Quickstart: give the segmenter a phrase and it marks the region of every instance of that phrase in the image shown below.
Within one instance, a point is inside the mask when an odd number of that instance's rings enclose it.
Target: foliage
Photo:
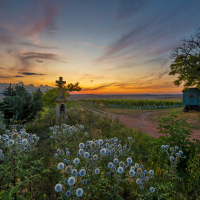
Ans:
[[[33,95],[29,94],[27,90],[25,89],[23,85],[18,87],[18,83],[14,88],[10,88],[11,86],[5,89],[3,93],[5,96],[3,103],[2,107],[1,105],[1,110],[3,110],[4,116],[4,122],[6,123],[10,123],[10,118],[12,118],[19,122],[23,123],[31,121],[34,119],[38,111],[42,111],[43,109],[42,108],[44,105],[42,98],[42,93],[39,87]],[[12,95],[11,93],[10,91],[12,91]]]
[[[56,108],[56,103],[55,101],[59,95],[59,85],[60,84],[56,83],[56,88],[48,89],[43,93],[42,97],[44,101],[46,107],[55,108]],[[64,84],[62,87],[63,94],[64,98],[70,97],[70,94],[69,93],[73,91],[80,91],[81,89],[81,87],[80,87],[78,82],[74,84],[71,83],[66,86]]]
[[[191,86],[197,85],[195,86],[200,89],[200,38],[200,27],[199,27],[196,32],[187,39],[185,38],[181,39],[182,43],[182,45],[174,49],[171,53],[171,58],[175,59],[171,65],[170,64],[171,71],[168,75],[174,75],[179,74],[178,79],[173,82],[175,85],[179,86],[183,81],[185,82],[184,86],[185,88],[183,89],[187,89],[190,85]]]

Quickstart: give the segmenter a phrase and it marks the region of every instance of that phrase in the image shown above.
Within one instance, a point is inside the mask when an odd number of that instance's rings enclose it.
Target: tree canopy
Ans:
[[[200,26],[193,35],[192,35],[188,38],[184,38],[180,40],[182,42],[181,46],[174,48],[171,53],[171,58],[175,59],[171,65],[170,64],[171,72],[168,74],[171,75],[179,74],[178,79],[173,82],[174,84],[178,86],[183,82],[184,82],[184,89],[188,89],[189,86],[196,86],[200,91]]]

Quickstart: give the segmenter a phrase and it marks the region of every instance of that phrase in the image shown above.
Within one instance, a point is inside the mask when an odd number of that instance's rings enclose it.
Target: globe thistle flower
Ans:
[[[106,154],[106,149],[104,148],[105,149],[101,149],[100,152],[103,156],[104,155]]]
[[[129,172],[130,176],[134,176],[135,174],[134,170],[130,170]]]
[[[137,179],[136,182],[139,186],[141,184],[141,180],[139,179]]]
[[[164,149],[165,149],[165,145],[162,145],[161,148]]]
[[[155,191],[156,190],[152,187],[150,187],[150,192],[154,193]]]
[[[99,157],[95,154],[94,156],[93,154],[93,160],[97,160],[98,158]]]
[[[68,151],[66,151],[66,155],[69,155],[71,153]]]
[[[175,156],[178,157],[179,155],[179,153],[175,153]]]
[[[122,161],[120,161],[119,164],[120,167],[123,167],[125,163]]]
[[[58,167],[59,171],[60,170],[64,169],[64,163],[59,163],[57,167]]]
[[[170,146],[171,145],[166,145],[165,147],[167,150]]]
[[[145,166],[142,165],[139,167],[143,168]]]
[[[2,151],[4,150],[0,149],[0,155],[4,152]]]
[[[70,177],[68,180],[68,184],[71,186],[75,184],[75,178],[74,177]]]
[[[90,146],[92,149],[96,148],[96,143],[95,142],[91,142]]]
[[[137,172],[140,174],[142,174],[142,169],[141,168],[137,168]]]
[[[149,177],[152,179],[154,179],[154,176]]]
[[[67,149],[66,147],[65,151],[69,151],[68,147]]]
[[[83,195],[83,189],[82,188],[78,188],[76,191],[76,196],[79,197]]]
[[[80,177],[80,173],[77,173],[77,178],[79,178]]]
[[[85,180],[83,180],[83,185],[86,185],[87,183],[87,181]]]
[[[172,156],[170,156],[170,161],[174,161],[174,157]]]
[[[39,137],[36,137],[36,141],[39,141]]]
[[[85,169],[81,169],[79,172],[80,174],[80,176],[85,176],[86,174],[86,170]]]
[[[22,139],[22,145],[26,145],[28,143],[27,139]]]
[[[74,160],[74,164],[77,165],[81,162],[80,161],[79,158],[75,158]]]
[[[67,164],[70,164],[72,162],[69,160],[67,160]]]
[[[115,153],[114,158],[117,158],[117,155]]]
[[[179,153],[181,156],[183,153],[183,151],[180,150]]]
[[[8,142],[8,146],[12,146],[14,144],[14,140],[9,140]]]
[[[170,152],[174,153],[173,152],[175,151],[173,147],[171,147],[170,150]]]
[[[19,134],[15,132],[15,133],[12,134],[12,139],[15,139],[13,140],[17,139],[18,135],[19,137]]]
[[[127,161],[128,163],[132,163],[132,159],[129,157],[128,156]]]
[[[144,187],[142,186],[139,188],[142,190],[144,190]]]
[[[84,154],[84,158],[89,158],[90,155],[89,152],[85,152]]]
[[[80,149],[84,148],[84,143],[80,143],[79,146],[79,148],[82,148]]]
[[[113,168],[113,163],[111,162],[109,162],[108,165],[109,168]]]
[[[83,149],[79,149],[79,154],[83,154],[84,152],[84,150]]]
[[[139,164],[137,162],[135,165],[135,168],[139,168]]]
[[[36,134],[33,134],[32,137],[32,139],[36,139]]]
[[[56,184],[55,189],[56,192],[58,192],[62,191],[62,185],[60,184]]]
[[[117,169],[118,173],[123,173],[123,168],[122,167],[118,167],[118,171]]]
[[[98,143],[99,141],[99,145],[102,145],[103,144],[103,140],[101,139],[99,139]]]
[[[108,172],[105,174],[108,176],[111,174]]]
[[[3,159],[4,158],[4,154],[1,154],[0,157],[0,159]]]
[[[149,177],[146,176],[145,179],[147,182],[149,179]]]
[[[54,156],[54,158],[57,158],[58,156],[59,155],[55,153]]]
[[[130,170],[135,170],[135,168],[136,167],[132,166],[131,165]]]
[[[178,146],[175,146],[175,150],[178,150],[179,149]]]
[[[114,164],[117,164],[119,162],[117,158],[116,157],[113,161]]]
[[[185,156],[182,158],[186,159],[188,157]]]
[[[142,172],[145,174],[147,174],[148,173],[146,169]]]
[[[78,175],[77,174],[77,170],[76,169],[72,169],[71,175],[72,174],[74,176]]]
[[[153,176],[154,175],[154,171],[152,169],[151,171],[150,169],[149,174]]]
[[[97,168],[94,170],[95,174],[99,174],[100,172],[101,171]]]

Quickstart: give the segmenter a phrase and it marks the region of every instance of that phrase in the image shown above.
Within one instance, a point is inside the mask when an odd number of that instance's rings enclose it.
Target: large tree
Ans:
[[[171,58],[175,60],[173,62],[170,66],[171,70],[172,71],[168,74],[171,75],[179,74],[178,79],[173,82],[174,84],[178,86],[183,82],[184,82],[184,89],[188,89],[189,86],[196,86],[200,91],[200,27],[199,27],[194,34],[187,38],[184,38],[180,40],[182,42],[181,46],[174,48],[171,53]]]
[[[23,124],[27,122],[31,121],[35,118],[38,111],[43,111],[44,103],[42,97],[42,92],[39,87],[33,95],[32,95],[28,93],[28,92],[23,85],[21,86],[17,85],[13,88],[11,88],[11,85],[3,91],[3,96],[4,94],[5,98],[3,98],[3,106],[2,104],[0,110],[3,111],[4,117],[4,122],[6,123],[10,123],[10,119],[13,118],[19,123]]]
[[[55,101],[59,95],[59,84],[57,83],[55,84],[56,88],[48,89],[43,94],[43,96],[42,96],[46,107],[52,108],[56,108],[56,103]],[[65,98],[70,97],[70,92],[75,91],[79,91],[83,88],[80,87],[78,82],[74,84],[71,83],[66,86],[64,84],[62,87],[63,95]]]

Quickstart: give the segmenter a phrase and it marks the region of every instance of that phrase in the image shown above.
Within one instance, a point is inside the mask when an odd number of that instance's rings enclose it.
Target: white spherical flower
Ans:
[[[8,146],[12,146],[14,144],[14,140],[9,140],[8,142]]]
[[[113,161],[114,164],[117,164],[119,162],[117,158],[116,157]]]
[[[76,196],[79,197],[83,195],[83,189],[82,188],[78,188],[76,191]]]
[[[68,184],[71,186],[75,184],[75,178],[74,177],[70,177],[68,180]]]
[[[123,173],[123,168],[122,167],[118,167],[117,171],[119,172],[117,173]]]
[[[109,162],[108,165],[109,168],[112,168],[113,167],[113,163],[111,162]]]
[[[84,158],[89,158],[90,155],[89,152],[85,152],[84,154]]]
[[[60,170],[64,169],[64,163],[59,163],[57,167],[58,167],[59,171]]]
[[[134,176],[135,174],[134,170],[130,170],[129,173],[131,176]]]
[[[183,151],[180,150],[179,153],[181,156],[183,153]]]
[[[100,172],[100,171],[97,167],[95,170],[95,174],[99,174]]]
[[[75,169],[73,169],[71,173],[72,173],[73,176],[76,176],[77,174],[77,170]]]
[[[139,164],[137,162],[135,165],[135,168],[139,168]]]
[[[175,146],[175,150],[178,150],[178,148],[179,147]]]
[[[103,144],[103,140],[102,139],[98,139],[100,140],[98,141],[101,146]]]
[[[152,169],[151,171],[150,169],[149,174],[153,176],[154,175],[154,171]]]
[[[132,159],[129,157],[128,156],[127,161],[128,163],[132,163]]]
[[[22,145],[27,145],[28,142],[27,139],[22,139]]]
[[[80,143],[79,146],[79,148],[83,149],[82,148],[84,147],[84,143]]]
[[[85,169],[81,169],[79,172],[80,174],[80,176],[85,176],[86,174],[86,170]]]
[[[154,193],[155,191],[156,190],[152,187],[150,187],[150,192]]]
[[[101,149],[100,152],[103,156],[104,155],[106,154],[106,149],[104,148],[105,149]]]
[[[75,158],[73,162],[75,165],[78,165],[80,162],[79,158]]]
[[[71,153],[68,151],[66,151],[66,155],[69,155]]]
[[[98,158],[99,157],[95,154],[93,157],[93,160],[97,160]]]
[[[62,185],[60,184],[56,184],[55,189],[56,192],[58,192],[62,191]]]
[[[170,156],[170,161],[173,161],[174,159],[174,157],[172,156]]]
[[[137,179],[136,182],[138,185],[141,184],[141,180],[139,179]]]
[[[129,169],[134,170],[135,170],[135,167],[134,166],[130,166],[132,167]]]
[[[79,149],[79,154],[83,154],[84,152],[84,150],[83,149]]]

